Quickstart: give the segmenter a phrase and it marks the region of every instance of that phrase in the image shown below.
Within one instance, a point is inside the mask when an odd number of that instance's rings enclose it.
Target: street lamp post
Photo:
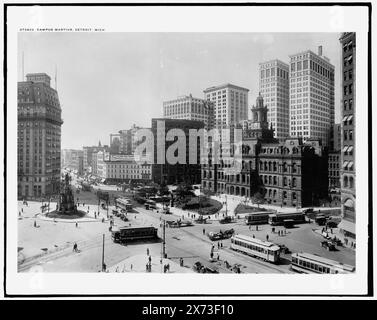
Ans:
[[[102,272],[105,272],[106,271],[106,267],[104,259],[105,249],[105,234],[103,234],[103,239],[102,254]]]

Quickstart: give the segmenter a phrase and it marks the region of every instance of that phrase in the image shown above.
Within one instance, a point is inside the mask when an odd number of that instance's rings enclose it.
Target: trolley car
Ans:
[[[322,274],[335,274],[339,273],[346,274],[351,273],[355,271],[355,267],[350,265],[345,264],[326,258],[317,255],[306,253],[293,253],[292,256],[291,269],[295,271],[300,273],[313,274],[317,273]]]
[[[266,261],[274,263],[278,263],[280,256],[280,251],[281,251],[279,246],[271,242],[265,241],[255,238],[250,237],[245,235],[236,235],[231,238],[231,249],[235,250],[248,255],[266,260]]]

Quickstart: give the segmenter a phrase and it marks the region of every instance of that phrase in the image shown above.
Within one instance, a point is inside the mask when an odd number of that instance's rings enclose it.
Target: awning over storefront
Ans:
[[[343,220],[339,223],[338,228],[346,231],[350,233],[355,234],[355,223],[345,220]]]

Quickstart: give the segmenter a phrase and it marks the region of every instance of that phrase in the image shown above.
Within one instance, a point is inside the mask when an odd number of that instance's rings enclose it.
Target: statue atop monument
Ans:
[[[77,207],[74,202],[74,198],[72,190],[70,184],[70,177],[68,173],[67,173],[64,178],[64,182],[63,180],[62,185],[61,191],[59,196],[58,207],[57,211],[60,213],[65,214],[72,214],[77,213]]]

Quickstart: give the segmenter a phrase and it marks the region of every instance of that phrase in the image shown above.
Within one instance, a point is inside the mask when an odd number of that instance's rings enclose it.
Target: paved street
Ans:
[[[57,221],[40,215],[40,203],[30,202],[28,208],[19,203],[20,210],[24,211],[19,221],[19,271],[26,271],[39,264],[45,272],[97,272],[101,271],[102,247],[102,234],[105,234],[105,263],[110,270],[115,271],[112,267],[124,261],[131,261],[136,256],[146,256],[147,247],[153,256],[161,256],[162,248],[162,241],[145,243],[131,243],[124,245],[113,243],[110,236],[109,223],[106,218],[107,211],[99,208],[100,216],[94,219],[94,212],[98,213],[98,203],[94,192],[83,192],[74,195],[81,201],[85,202],[85,210],[89,205],[89,213],[75,225],[76,220],[72,221],[61,219]],[[214,216],[205,224],[196,224],[192,226],[179,228],[166,228],[166,252],[169,260],[178,263],[181,257],[184,261],[184,267],[191,270],[193,264],[198,261],[223,273],[232,272],[223,264],[226,260],[230,265],[239,264],[243,273],[285,273],[290,272],[289,267],[290,255],[282,255],[282,264],[274,265],[230,250],[230,239],[221,241],[224,246],[220,249],[215,241],[215,259],[219,254],[219,261],[213,262],[209,261],[210,250],[213,243],[206,234],[211,231],[217,232],[232,228],[238,233],[253,236],[264,240],[268,234],[270,241],[285,245],[293,252],[301,251],[313,253],[345,263],[355,265],[355,255],[353,250],[346,248],[341,248],[334,252],[329,252],[319,245],[324,238],[313,230],[321,228],[313,223],[307,223],[285,231],[288,232],[283,236],[271,232],[271,225],[258,226],[258,232],[255,226],[247,226],[242,217],[229,224],[220,224]],[[162,220],[177,220],[182,217],[182,211],[173,208],[173,214],[165,215],[161,214],[159,210],[148,210],[135,203],[136,207],[133,213],[128,214],[129,221],[125,222],[116,217],[114,221],[117,226],[130,225],[134,226],[143,225],[152,225],[158,228],[159,236],[162,240]],[[228,199],[228,213],[231,214],[239,200],[235,199]],[[114,187],[100,186],[101,190],[107,189],[112,194],[119,194]],[[142,270],[145,266],[143,259],[135,259],[136,263],[140,260],[140,265],[135,266],[135,270]],[[78,243],[79,253],[73,253],[72,248],[74,242]],[[190,218],[190,213],[185,212],[184,219]],[[277,227],[276,231],[283,230],[283,227]],[[35,220],[38,227],[32,226]],[[110,213],[114,206],[109,206]],[[56,205],[51,203],[52,209]],[[123,271],[128,272],[125,266]],[[104,217],[106,222],[101,222]]]

